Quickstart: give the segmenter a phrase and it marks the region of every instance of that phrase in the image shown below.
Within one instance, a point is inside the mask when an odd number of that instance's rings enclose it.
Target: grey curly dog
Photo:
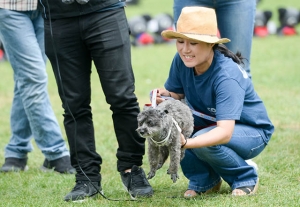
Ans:
[[[157,170],[161,168],[170,154],[170,164],[167,173],[171,175],[171,179],[175,183],[179,177],[178,172],[181,160],[184,156],[184,149],[181,148],[181,139],[180,132],[187,138],[189,138],[193,131],[194,121],[192,113],[189,107],[184,103],[178,100],[165,100],[156,107],[146,107],[139,113],[137,118],[138,122],[138,127],[136,131],[143,137],[148,140],[148,157],[150,165],[150,171],[148,174],[148,180],[154,177]]]

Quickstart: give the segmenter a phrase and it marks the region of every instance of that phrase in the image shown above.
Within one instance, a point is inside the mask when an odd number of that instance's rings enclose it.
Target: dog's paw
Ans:
[[[171,174],[171,178],[174,184],[177,180],[178,178],[179,180],[179,177],[177,173],[173,174]]]
[[[151,171],[148,173],[148,175],[147,179],[150,179],[154,177],[155,176],[155,172]]]

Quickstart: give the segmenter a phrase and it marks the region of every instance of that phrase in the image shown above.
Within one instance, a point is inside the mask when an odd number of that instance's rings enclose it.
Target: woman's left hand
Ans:
[[[181,132],[181,145],[183,149],[186,145],[187,141],[187,140]]]

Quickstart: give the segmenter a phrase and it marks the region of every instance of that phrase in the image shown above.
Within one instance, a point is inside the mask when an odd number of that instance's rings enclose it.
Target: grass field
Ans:
[[[251,62],[251,70],[254,84],[257,92],[263,100],[267,108],[270,117],[276,128],[274,135],[264,152],[254,159],[259,168],[260,185],[257,195],[253,196],[236,198],[231,196],[229,186],[224,182],[220,193],[204,196],[200,196],[193,200],[184,200],[182,195],[187,186],[187,181],[180,170],[180,178],[174,185],[166,173],[167,163],[150,182],[156,194],[151,198],[139,200],[140,202],[123,201],[130,198],[123,188],[119,175],[116,170],[116,154],[117,145],[111,120],[111,113],[103,95],[95,70],[93,72],[92,81],[93,93],[92,100],[97,150],[103,156],[102,174],[103,180],[102,185],[105,195],[109,198],[118,199],[122,201],[110,201],[100,197],[94,200],[89,200],[83,203],[66,203],[61,199],[74,187],[74,175],[62,175],[54,173],[42,173],[39,168],[45,158],[32,140],[36,150],[28,154],[29,171],[18,173],[0,174],[0,206],[10,207],[23,206],[51,206],[55,207],[66,206],[141,206],[145,207],[170,206],[229,206],[266,206],[271,207],[300,206],[300,117],[300,40],[300,36],[282,37],[272,35],[264,38],[254,38]],[[145,103],[149,103],[148,92],[154,88],[162,86],[167,76],[170,63],[175,52],[175,46],[171,44],[132,47],[132,60],[136,81],[136,92],[141,108]],[[8,141],[10,136],[9,116],[13,94],[13,80],[11,67],[8,62],[0,62],[0,70],[2,78],[0,82],[0,166],[4,161],[4,148]],[[172,12],[172,0],[163,1],[155,0],[141,0],[141,4],[137,6],[128,6],[126,10],[129,17],[139,14],[148,13],[153,15],[162,12]],[[49,92],[54,111],[63,131],[63,121],[61,103],[57,93],[57,89],[50,64],[48,64],[49,84]],[[275,13],[280,6],[293,6],[300,9],[300,4],[298,0],[285,0],[284,4],[277,0],[262,0],[258,8],[271,10]],[[147,174],[149,168],[147,156],[145,157],[143,166]]]

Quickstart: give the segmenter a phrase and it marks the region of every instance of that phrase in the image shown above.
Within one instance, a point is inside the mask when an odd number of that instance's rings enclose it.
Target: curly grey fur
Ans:
[[[178,175],[178,171],[180,164],[181,159],[184,157],[184,149],[181,149],[181,140],[180,133],[172,120],[172,116],[175,119],[182,131],[181,133],[187,138],[189,138],[193,131],[194,121],[192,113],[188,106],[182,102],[178,100],[166,100],[161,103],[155,108],[150,107],[146,107],[139,113],[138,118],[138,126],[137,131],[140,135],[148,140],[148,157],[150,165],[150,171],[148,174],[148,180],[154,177],[157,170],[161,168],[170,154],[170,163],[169,168],[167,173],[170,174],[173,181],[175,183],[179,177]],[[169,138],[166,142],[159,145],[156,142],[162,142],[168,134],[170,127],[171,129],[171,133]],[[154,142],[150,139],[153,139],[155,142]]]

